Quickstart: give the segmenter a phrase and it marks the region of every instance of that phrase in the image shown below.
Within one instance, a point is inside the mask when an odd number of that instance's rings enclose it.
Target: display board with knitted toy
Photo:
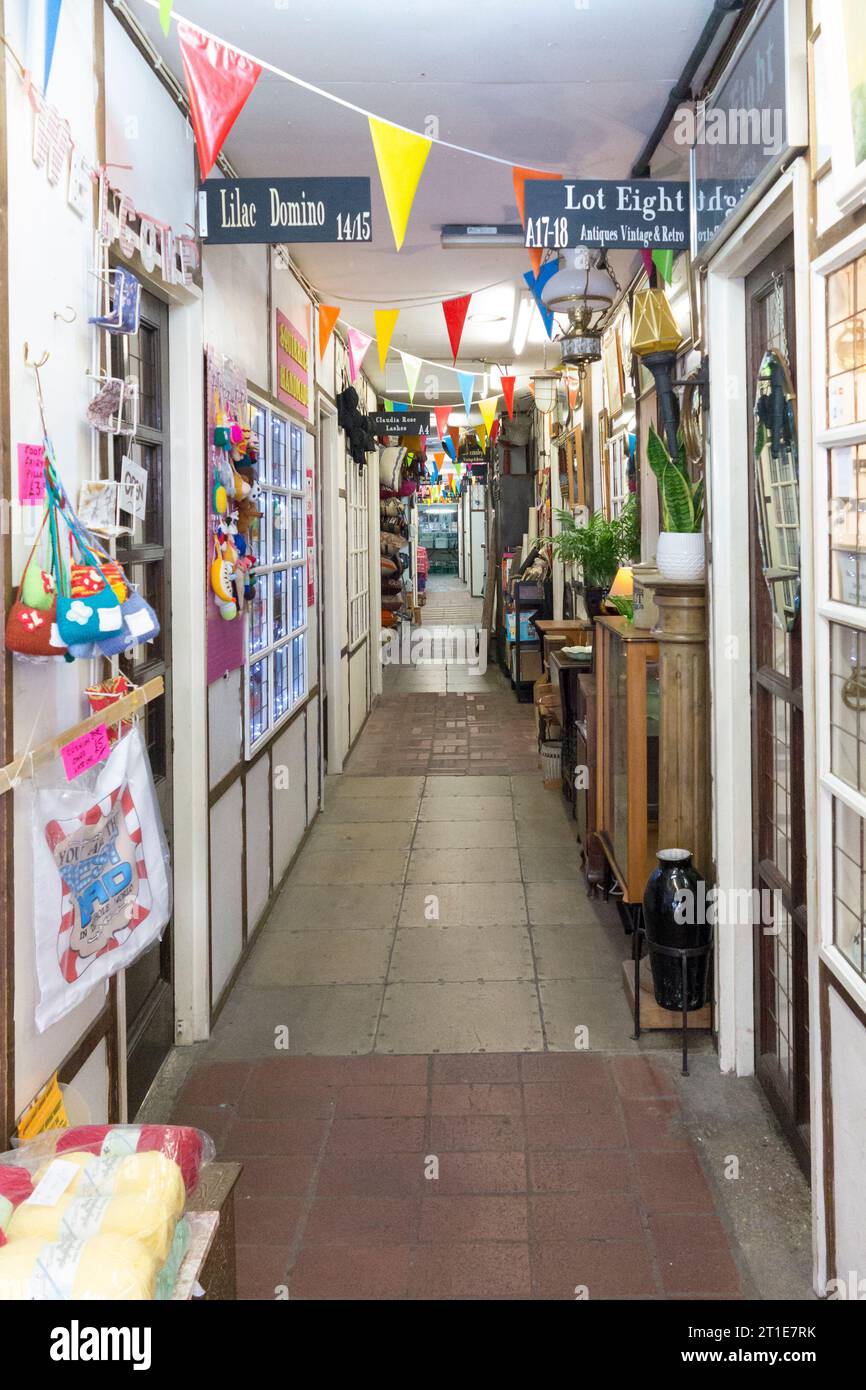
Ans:
[[[207,413],[207,504],[208,508],[207,547],[207,676],[209,684],[243,665],[245,656],[243,610],[255,593],[255,568],[261,513],[258,504],[257,441],[252,428],[245,380],[230,360],[209,347],[207,354],[206,387]]]

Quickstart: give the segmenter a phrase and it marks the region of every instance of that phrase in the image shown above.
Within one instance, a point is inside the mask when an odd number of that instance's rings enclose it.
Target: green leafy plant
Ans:
[[[609,588],[621,564],[627,564],[640,556],[640,529],[636,498],[633,493],[625,502],[618,517],[611,521],[600,511],[591,515],[586,525],[579,525],[570,511],[560,510],[556,513],[562,530],[551,540],[555,557],[559,562],[580,564],[584,583],[587,588]]]
[[[633,623],[634,613],[634,604],[633,599],[617,596],[608,595],[605,601],[610,605],[612,605],[620,616],[625,617],[629,623]]]
[[[682,438],[678,436],[678,450],[676,459],[672,458],[668,449],[654,429],[650,426],[647,447],[647,458],[659,484],[662,513],[662,529],[667,532],[692,533],[701,531],[703,518],[704,480],[692,483],[689,476],[685,448]]]

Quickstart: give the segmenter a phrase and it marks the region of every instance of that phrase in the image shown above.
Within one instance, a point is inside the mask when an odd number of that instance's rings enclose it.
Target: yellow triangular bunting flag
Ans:
[[[494,396],[478,402],[486,432],[489,436],[495,418],[498,404],[498,396]]]
[[[369,117],[369,124],[380,177],[397,249],[402,246],[417,187],[432,144],[430,139],[402,129],[374,117]]]
[[[484,425],[482,425],[475,428],[476,438],[481,449],[485,451],[487,443],[487,431]]]
[[[380,368],[384,373],[387,355],[391,340],[399,313],[399,309],[375,309],[374,315]]]

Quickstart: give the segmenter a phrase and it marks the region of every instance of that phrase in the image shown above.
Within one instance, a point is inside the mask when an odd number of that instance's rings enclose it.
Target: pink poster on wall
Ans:
[[[246,420],[247,394],[245,379],[225,356],[208,347],[206,379],[206,502],[207,528],[206,583],[207,681],[209,685],[244,664],[245,651],[244,646],[245,622],[242,614],[229,621],[222,616],[210,584],[211,563],[214,557],[214,533],[221,520],[214,510],[215,461],[218,450],[214,442],[217,412],[221,409],[237,420]]]
[[[277,395],[280,402],[290,407],[305,419],[309,419],[310,390],[308,338],[278,309],[276,315],[277,385]]]

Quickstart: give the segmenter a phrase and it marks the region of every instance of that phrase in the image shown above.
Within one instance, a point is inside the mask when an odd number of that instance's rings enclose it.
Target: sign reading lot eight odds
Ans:
[[[205,244],[325,242],[370,242],[372,237],[370,179],[366,177],[230,179],[210,179],[200,187],[198,197],[198,233]]]
[[[525,185],[525,243],[527,247],[559,249],[580,246],[620,249],[668,249],[676,251],[688,249],[690,233],[689,186],[687,182],[642,180],[567,180],[527,179]]]

